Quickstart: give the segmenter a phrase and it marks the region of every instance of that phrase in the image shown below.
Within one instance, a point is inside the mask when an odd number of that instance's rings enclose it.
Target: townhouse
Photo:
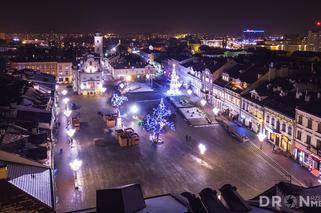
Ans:
[[[319,91],[316,95],[316,100],[296,108],[296,133],[294,153],[294,157],[301,165],[306,167],[316,176],[320,176],[321,168],[321,106],[321,94]]]

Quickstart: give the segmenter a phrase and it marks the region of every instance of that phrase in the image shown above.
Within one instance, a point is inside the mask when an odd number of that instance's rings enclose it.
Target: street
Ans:
[[[160,95],[151,93],[140,93],[129,95],[129,102],[123,106],[121,111],[125,118],[124,122],[126,127],[132,127],[140,136],[141,141],[139,145],[124,148],[120,147],[108,131],[104,131],[106,127],[101,117],[96,115],[99,110],[104,113],[113,112],[113,108],[107,103],[108,99],[99,95],[94,97],[69,95],[70,103],[80,104],[80,109],[73,112],[73,114],[80,112],[81,129],[73,135],[75,145],[71,149],[65,132],[66,118],[61,112],[60,119],[61,123],[56,150],[63,150],[62,154],[56,151],[55,160],[56,171],[57,205],[58,212],[62,212],[93,207],[95,206],[96,189],[101,189],[131,183],[141,183],[145,197],[153,196],[168,193],[180,193],[186,190],[196,193],[206,187],[218,188],[227,183],[235,185],[244,198],[250,198],[267,189],[279,181],[288,179],[284,174],[264,159],[257,149],[247,143],[240,143],[234,139],[219,125],[211,127],[195,128],[188,125],[180,115],[176,115],[176,131],[167,131],[161,138],[166,142],[161,145],[150,144],[148,135],[130,115],[126,115],[126,109],[135,101],[140,108],[139,115],[144,115],[159,103]],[[77,174],[77,182],[80,187],[78,191],[74,189],[74,175],[68,163],[75,159],[80,159],[83,163]],[[106,147],[96,146],[93,142],[93,138],[104,138],[109,142]],[[203,144],[208,148],[202,160],[198,149],[199,142]],[[193,140],[186,142],[185,136],[189,134]],[[164,102],[175,112],[170,103]]]

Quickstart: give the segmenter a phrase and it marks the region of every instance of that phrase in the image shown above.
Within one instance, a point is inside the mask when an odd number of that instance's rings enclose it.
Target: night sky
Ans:
[[[238,33],[247,28],[260,28],[264,29],[269,33],[303,33],[312,28],[315,21],[321,18],[321,0],[315,0],[201,0],[107,0],[103,1],[95,0],[27,0],[22,1],[16,0],[2,0],[0,3],[0,32],[64,32],[68,33],[77,32],[94,32],[98,31],[105,32],[127,33],[144,32],[164,32],[168,33],[185,32],[204,32],[221,34],[226,33]]]

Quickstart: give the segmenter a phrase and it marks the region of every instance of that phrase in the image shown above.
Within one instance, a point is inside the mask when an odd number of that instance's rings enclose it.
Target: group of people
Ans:
[[[190,135],[186,135],[186,142],[192,141],[191,140],[191,136]]]

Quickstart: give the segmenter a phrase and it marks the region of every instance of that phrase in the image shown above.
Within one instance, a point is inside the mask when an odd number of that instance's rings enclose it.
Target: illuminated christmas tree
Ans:
[[[179,90],[179,89],[181,85],[178,80],[179,78],[176,73],[175,66],[175,64],[173,64],[173,70],[171,74],[170,87],[171,88],[167,91],[167,95],[170,96],[177,96],[181,94]]]
[[[153,108],[153,113],[151,114],[146,115],[146,116],[143,122],[143,126],[147,132],[151,133],[151,140],[156,143],[160,143],[160,139],[159,138],[160,134],[164,131],[164,129],[166,126],[173,130],[175,130],[175,126],[173,121],[171,120],[172,114],[169,108],[164,104],[163,99],[161,99],[160,103],[157,108]]]

